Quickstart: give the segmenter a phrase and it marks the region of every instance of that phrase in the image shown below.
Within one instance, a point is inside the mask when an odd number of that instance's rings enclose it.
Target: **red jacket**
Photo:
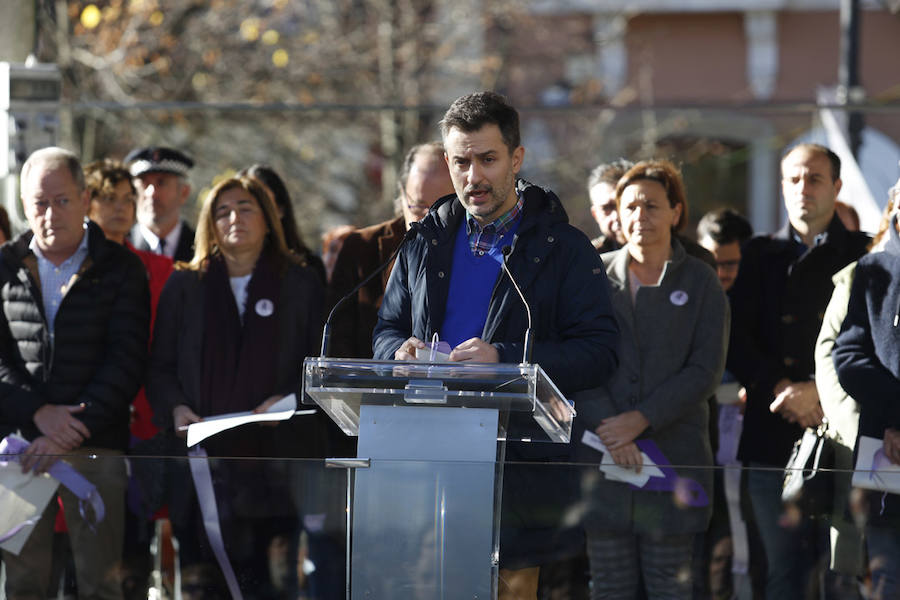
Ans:
[[[138,250],[126,240],[125,245],[139,257],[147,271],[151,303],[151,318],[150,327],[151,343],[158,302],[163,288],[169,276],[173,270],[173,260],[166,256],[147,251]],[[143,386],[137,394],[133,403],[133,414],[130,428],[133,436],[141,440],[149,439],[157,433],[158,429],[152,422],[152,411],[146,397]]]

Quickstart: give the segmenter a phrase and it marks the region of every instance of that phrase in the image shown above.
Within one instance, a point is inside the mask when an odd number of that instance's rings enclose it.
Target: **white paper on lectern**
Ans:
[[[4,535],[27,521],[39,519],[48,503],[55,495],[59,482],[47,473],[36,475],[32,472],[23,473],[18,462],[10,461],[5,463],[0,463],[0,517],[0,535]],[[13,554],[18,555],[33,530],[33,525],[26,525],[17,533],[1,544],[0,548]]]
[[[597,435],[591,431],[585,430],[582,437],[582,443],[602,452],[603,456],[599,470],[604,473],[607,479],[631,484],[641,488],[649,481],[650,477],[665,478],[664,474],[645,453],[641,452],[643,464],[640,474],[633,468],[620,466],[615,463],[609,451]]]
[[[900,494],[900,466],[889,462],[883,453],[883,440],[860,435],[858,445],[857,461],[851,484],[855,487]]]
[[[187,446],[192,447],[209,437],[238,426],[256,422],[279,421],[290,419],[295,413],[297,406],[296,394],[291,394],[284,397],[270,407],[267,412],[258,414],[251,411],[238,412],[206,417],[200,422],[189,425],[187,433]]]

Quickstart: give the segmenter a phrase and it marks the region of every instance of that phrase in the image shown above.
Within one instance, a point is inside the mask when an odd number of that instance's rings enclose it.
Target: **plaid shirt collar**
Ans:
[[[522,195],[517,191],[518,200],[512,208],[492,222],[482,227],[470,214],[466,214],[466,228],[470,249],[475,256],[482,255],[496,247],[517,221],[521,215],[524,203]]]

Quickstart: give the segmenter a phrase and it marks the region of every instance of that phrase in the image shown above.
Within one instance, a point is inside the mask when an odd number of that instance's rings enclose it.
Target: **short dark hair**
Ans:
[[[787,157],[796,151],[801,150],[810,153],[823,155],[827,158],[831,166],[832,182],[836,181],[840,178],[841,170],[841,160],[837,154],[827,147],[823,145],[815,143],[802,143],[793,147],[786,153],[782,159],[782,164]]]
[[[616,202],[618,210],[623,191],[630,185],[643,180],[657,181],[664,188],[671,208],[681,205],[682,209],[678,221],[672,228],[672,232],[679,232],[683,230],[688,220],[688,203],[682,177],[680,171],[672,162],[662,159],[654,159],[638,162],[619,179],[616,188]]]
[[[445,139],[452,128],[456,128],[463,132],[468,133],[474,132],[489,124],[494,124],[499,128],[504,142],[511,153],[520,146],[519,116],[517,112],[508,102],[504,96],[490,91],[469,94],[461,97],[453,102],[440,122],[442,135]]]
[[[410,148],[404,158],[398,178],[398,184],[400,196],[404,193],[405,189],[412,166],[420,152],[430,153],[438,157],[442,157],[444,152],[444,146],[442,142],[438,141],[433,141],[425,143],[418,144]]]
[[[729,208],[723,208],[706,213],[701,219],[697,227],[697,237],[700,241],[708,237],[717,244],[723,245],[735,242],[742,244],[752,237],[753,233],[752,227],[748,220],[737,212]]]
[[[591,172],[588,179],[588,191],[598,184],[603,183],[609,184],[610,186],[615,187],[618,181],[630,168],[634,166],[633,162],[623,158],[620,158],[608,163],[603,163],[594,168]]]

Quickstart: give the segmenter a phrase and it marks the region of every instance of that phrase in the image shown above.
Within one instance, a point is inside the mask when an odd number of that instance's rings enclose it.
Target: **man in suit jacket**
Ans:
[[[137,223],[131,234],[131,242],[138,249],[165,255],[176,261],[189,261],[193,255],[194,230],[180,217],[180,211],[190,195],[190,185],[187,181],[188,170],[194,165],[194,161],[178,150],[162,147],[137,148],[126,156],[125,162],[129,167],[138,194]]]
[[[438,198],[453,193],[453,186],[443,154],[443,146],[439,141],[414,146],[407,152],[399,178],[397,203],[401,214],[394,219],[355,231],[346,237],[337,258],[330,283],[333,301],[337,301],[388,259],[400,243],[410,223],[422,219]],[[349,299],[336,315],[333,327],[333,355],[341,357],[372,358],[372,334],[377,318],[377,314],[391,270],[391,266],[361,289],[355,298]]]

